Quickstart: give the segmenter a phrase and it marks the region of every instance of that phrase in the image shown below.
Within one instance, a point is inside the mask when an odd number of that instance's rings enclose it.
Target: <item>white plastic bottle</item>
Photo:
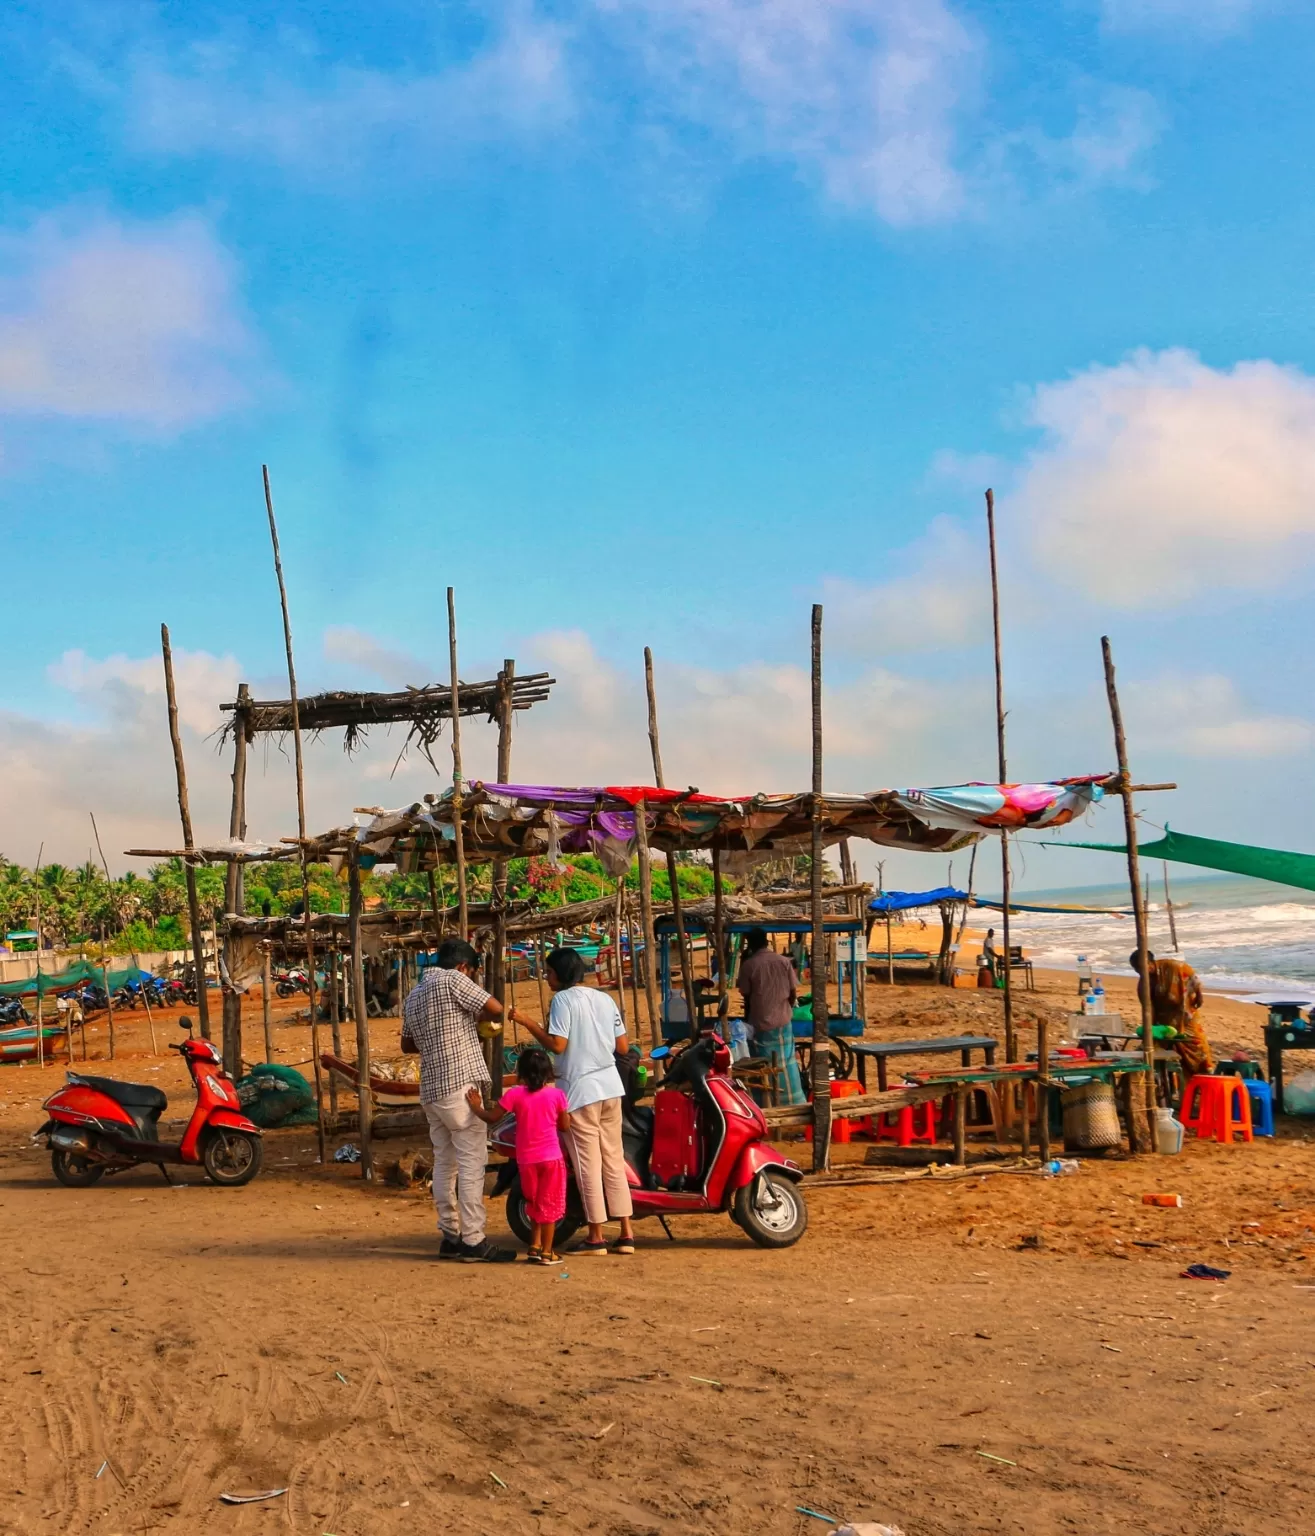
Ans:
[[[1084,1001],[1087,1005],[1085,1011],[1089,1014],[1102,1016],[1105,1012],[1105,995],[1103,985],[1098,977],[1096,977],[1091,988]]]
[[[1084,954],[1078,954],[1077,959],[1077,978],[1079,999],[1083,999],[1092,986],[1092,969],[1090,963]]]

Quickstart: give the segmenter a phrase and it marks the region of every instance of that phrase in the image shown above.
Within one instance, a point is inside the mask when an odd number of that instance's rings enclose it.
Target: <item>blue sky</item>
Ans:
[[[1311,768],[1309,621],[1315,443],[1310,91],[1315,14],[1291,0],[1070,0],[990,6],[947,0],[564,0],[557,4],[11,5],[0,27],[0,489],[8,645],[0,698],[0,848],[30,862],[43,835],[62,857],[80,857],[90,808],[118,846],[169,835],[171,794],[156,658],[161,619],[187,658],[189,747],[200,815],[219,830],[225,775],[205,737],[238,677],[279,693],[282,652],[259,485],[262,461],[274,476],[304,687],[422,683],[444,668],[444,586],[458,588],[464,674],[488,676],[505,654],[560,678],[555,703],[524,724],[516,758],[521,774],[585,780],[643,775],[641,647],[658,654],[671,776],[716,789],[794,788],[806,783],[808,604],[827,605],[829,783],[849,789],[994,776],[981,491],[996,485],[1004,562],[1012,770],[1036,778],[1109,765],[1097,640],[1114,636],[1138,769],[1184,785],[1146,810],[1188,830],[1310,848],[1315,824],[1288,787]],[[332,821],[363,800],[399,801],[433,782],[382,743],[351,767],[325,742],[312,762],[312,820]],[[261,832],[290,826],[291,778],[273,753],[253,792]],[[1104,859],[1032,853],[1023,879],[1046,886],[1106,878]],[[892,866],[909,883],[927,871],[907,857]]]

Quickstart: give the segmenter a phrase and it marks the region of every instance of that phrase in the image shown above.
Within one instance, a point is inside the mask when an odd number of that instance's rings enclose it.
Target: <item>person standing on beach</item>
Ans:
[[[764,928],[752,927],[745,935],[746,955],[739,968],[737,987],[742,996],[751,1050],[771,1061],[782,1104],[801,1104],[807,1101],[800,1079],[794,1044],[792,1015],[797,996],[796,971],[790,960],[771,949]]]
[[[624,1023],[613,1000],[600,990],[582,985],[586,969],[578,950],[564,947],[551,950],[544,962],[552,997],[547,1028],[514,1009],[510,1016],[555,1057],[558,1085],[566,1096],[570,1125],[567,1140],[588,1227],[588,1237],[576,1251],[584,1255],[605,1256],[609,1251],[602,1226],[609,1217],[620,1221],[620,1237],[610,1252],[629,1255],[635,1251],[631,1221],[633,1209],[623,1150],[621,1109],[624,1090],[616,1059],[629,1051]]]
[[[476,1262],[511,1262],[514,1254],[487,1241],[483,1197],[487,1152],[486,1128],[467,1100],[468,1091],[488,1084],[490,1080],[477,1029],[480,1020],[501,1018],[503,1007],[473,980],[480,962],[476,950],[462,938],[448,938],[438,948],[436,966],[427,970],[406,1000],[401,1040],[402,1052],[421,1055],[421,1103],[428,1122],[433,1153],[433,1195],[440,1233],[439,1258]]]
[[[1177,1031],[1172,1043],[1180,1058],[1186,1075],[1213,1075],[1215,1066],[1212,1050],[1198,1015],[1204,1004],[1203,990],[1194,969],[1184,961],[1172,959],[1158,959],[1148,951],[1150,971],[1150,991],[1153,1026],[1170,1027]],[[1136,951],[1129,957],[1132,968],[1141,977],[1140,954]],[[1138,985],[1139,996],[1143,995],[1146,979],[1140,978]]]

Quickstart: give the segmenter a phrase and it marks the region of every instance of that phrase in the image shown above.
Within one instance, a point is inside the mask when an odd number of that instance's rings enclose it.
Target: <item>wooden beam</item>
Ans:
[[[821,1172],[828,1167],[831,1129],[831,1102],[829,1020],[827,992],[827,951],[823,897],[823,775],[822,604],[813,604],[811,622],[811,656],[812,826],[810,875],[812,928],[810,954],[812,1005],[813,1172]]]
[[[328,1161],[323,1109],[323,1082],[316,988],[316,971],[311,910],[302,739],[290,617],[268,467],[262,464],[262,477],[277,583],[279,590],[289,684],[293,733],[299,841],[301,862],[312,1057],[317,1114],[317,1138],[320,1163]]]
[[[271,999],[270,994],[272,985],[271,966],[271,946],[267,941],[263,946],[262,977],[262,1019],[266,1063],[272,1063],[274,1058],[271,1021]]]
[[[447,600],[451,680],[450,685],[453,776],[453,814],[454,848],[457,875],[458,921],[460,937],[464,940],[468,938],[468,902],[462,814],[462,798],[463,790],[461,749],[457,637],[454,598],[454,588],[448,587]]]
[[[650,1049],[662,1044],[660,1010],[658,1001],[656,975],[657,951],[652,894],[652,868],[647,828],[646,801],[640,800],[634,808],[643,952],[644,987],[649,1020]],[[638,957],[632,952],[632,967],[638,964]]]
[[[685,997],[689,1020],[689,1034],[691,1039],[697,1038],[698,1030],[692,970],[692,955],[688,945],[684,922],[682,897],[679,889],[676,853],[668,850],[666,858],[683,993]],[[665,788],[660,748],[654,674],[651,648],[645,647],[644,654],[649,736],[656,788]]]
[[[368,1011],[365,991],[361,927],[360,921],[363,903],[358,856],[354,852],[349,861],[349,911],[351,922],[351,951],[350,958],[353,1012],[355,1017],[357,1058],[358,1126],[362,1179],[373,1182],[374,1174],[371,1138],[372,1098],[370,1086],[370,1047]]]
[[[169,728],[174,759],[179,807],[185,849],[189,851],[194,848],[184,757],[179,727],[175,684],[169,631],[167,625],[161,624],[161,639],[166,691]],[[183,860],[197,996],[198,1021],[202,1037],[209,1040],[211,1036],[204,956],[204,937],[201,923],[195,869],[190,860]]]
[[[492,992],[499,1003],[506,1004],[507,932],[507,859],[493,860],[491,875],[491,898],[495,911]],[[499,674],[497,774],[499,783],[510,782],[512,738],[514,715],[511,703],[515,669],[515,660],[507,657]],[[490,1044],[491,1096],[495,1100],[501,1097],[503,1080],[503,1039],[495,1038]]]
[[[1137,826],[1128,761],[1126,738],[1116,684],[1116,676],[1109,637],[1102,637],[1101,643],[1104,672],[1119,771],[1119,791],[1123,804],[1128,871],[1134,914],[1138,957],[1141,976],[1138,987],[1146,1064],[1145,1089],[1148,1150],[1154,1151],[1154,1110],[1156,1106],[1155,1053],[1149,953],[1145,905],[1140,876]],[[1130,1126],[1130,1140],[1134,1134],[1134,1127]]]

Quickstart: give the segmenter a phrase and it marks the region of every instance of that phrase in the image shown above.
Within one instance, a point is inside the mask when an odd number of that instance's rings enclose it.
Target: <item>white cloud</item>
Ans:
[[[322,647],[325,660],[345,663],[366,671],[398,691],[408,687],[422,687],[442,680],[436,668],[405,652],[390,648],[368,633],[352,626],[330,626],[323,634]]]
[[[1140,351],[1115,367],[1094,366],[1065,380],[1038,386],[1030,396],[1025,416],[1044,433],[1041,445],[1024,463],[1014,495],[1019,517],[1028,526],[1038,562],[1056,579],[1084,588],[1109,605],[1132,607],[1181,603],[1207,588],[1257,589],[1278,583],[1315,550],[1315,378],[1269,361],[1242,362],[1229,369],[1212,369],[1189,351],[1158,352]]]
[[[86,857],[89,809],[95,812],[112,868],[127,867],[121,851],[131,846],[177,847],[180,839],[161,667],[156,657],[94,659],[74,650],[49,669],[51,683],[71,694],[79,722],[0,713],[0,851],[30,864],[43,838],[47,857],[67,862]],[[666,662],[656,659],[667,782],[727,792],[805,788],[810,774],[810,685],[804,668],[753,664],[727,670]],[[839,790],[987,777],[993,752],[987,687],[920,683],[879,668],[826,690],[827,784]],[[651,782],[642,672],[624,672],[598,656],[586,635],[555,631],[527,639],[522,650],[535,669],[550,669],[559,681],[548,701],[517,717],[513,751],[514,776],[520,781],[569,783]],[[214,739],[244,669],[234,657],[174,651],[193,821],[201,839],[227,836],[232,754]],[[362,749],[348,758],[335,732],[306,744],[308,819],[313,830],[339,824],[358,803],[403,804],[436,787],[435,770],[416,752],[394,770],[404,733],[371,731]],[[261,737],[253,751],[248,784],[250,834],[271,841],[296,829],[296,804],[290,744]],[[497,729],[473,718],[463,725],[463,754],[468,777],[493,777]],[[446,740],[433,753],[445,776],[449,762]]]
[[[1307,750],[1315,739],[1315,730],[1310,721],[1296,717],[1258,713],[1250,710],[1232,679],[1221,675],[1187,676],[1172,674],[1125,686],[1130,721],[1138,741],[1151,750],[1172,750],[1190,757],[1222,759],[1264,759],[1294,755]]]
[[[245,396],[238,365],[248,365],[253,345],[234,291],[232,263],[206,224],[194,216],[144,224],[71,215],[43,220],[25,234],[0,237],[0,412],[110,419],[172,429],[209,418],[237,404]]]
[[[601,9],[663,87],[665,110],[728,136],[742,153],[790,159],[840,202],[872,208],[894,225],[916,224],[956,214],[965,204],[964,180],[955,164],[956,121],[981,62],[981,41],[941,0],[597,0]]]
[[[828,578],[822,587],[828,630],[843,646],[880,655],[896,651],[917,651],[979,643],[990,636],[989,592],[982,574],[987,542],[983,529],[975,537],[961,524],[947,518],[937,518],[923,537],[899,555],[914,567],[910,573],[867,586],[846,578]],[[989,481],[976,482],[977,494]]]
[[[158,48],[143,49],[134,57],[122,101],[134,145],[165,154],[213,153],[274,159],[278,164],[338,173],[361,169],[371,157],[399,145],[433,154],[456,146],[507,136],[532,137],[567,120],[573,110],[560,27],[536,17],[530,5],[516,4],[484,45],[468,57],[434,68],[388,71],[331,63],[304,37],[289,35],[275,57],[237,33],[193,45],[172,57]],[[100,90],[118,97],[120,87],[102,78]]]
[[[1190,31],[1219,34],[1236,30],[1253,15],[1269,7],[1269,0],[1102,0],[1102,16],[1105,24],[1111,31],[1138,32],[1170,28],[1176,31]]]

